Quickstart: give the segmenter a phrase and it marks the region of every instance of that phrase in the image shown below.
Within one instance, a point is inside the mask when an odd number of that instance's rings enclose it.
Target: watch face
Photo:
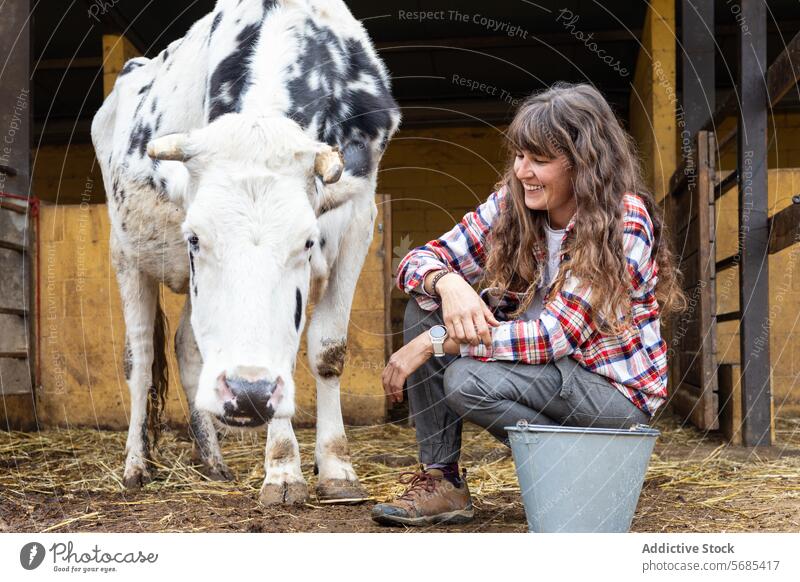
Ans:
[[[432,338],[438,339],[442,339],[446,337],[447,333],[446,327],[439,325],[430,328],[430,334]]]

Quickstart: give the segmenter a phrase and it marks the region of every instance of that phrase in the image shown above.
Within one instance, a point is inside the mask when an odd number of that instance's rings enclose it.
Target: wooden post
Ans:
[[[35,282],[31,259],[35,241],[31,218],[36,204],[3,196],[0,200],[0,397],[0,416],[3,429],[27,430],[36,428],[35,373],[36,354],[34,336],[33,287]],[[0,4],[0,51],[4,62],[0,92],[0,193],[26,198],[31,196],[30,160],[32,115],[32,103],[30,87],[30,0],[9,0]]]
[[[683,63],[682,72],[683,89],[682,96],[682,111],[683,117],[682,140],[691,140],[715,110],[715,47],[713,34],[714,30],[714,0],[682,0],[682,29],[681,40],[683,52],[682,59]]]
[[[740,337],[743,420],[743,445],[748,446],[767,446],[771,444],[771,402],[769,328],[769,273],[768,254],[769,232],[768,208],[767,125],[768,96],[765,82],[767,41],[766,28],[766,3],[762,0],[741,0],[737,22],[740,26],[738,41],[738,85],[740,108],[738,124],[739,212],[739,237],[740,251],[739,280],[741,323]]]

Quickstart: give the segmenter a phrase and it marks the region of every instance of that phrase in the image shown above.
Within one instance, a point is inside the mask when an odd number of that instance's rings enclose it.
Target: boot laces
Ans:
[[[398,499],[413,500],[419,492],[424,491],[429,492],[433,492],[441,479],[430,474],[423,469],[418,471],[402,472],[399,477],[400,483],[408,486],[404,493]]]

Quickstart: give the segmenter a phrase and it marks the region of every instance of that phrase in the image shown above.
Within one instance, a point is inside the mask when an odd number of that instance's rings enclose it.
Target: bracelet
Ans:
[[[436,284],[442,277],[451,272],[448,270],[442,270],[434,276],[431,282],[432,295],[437,296],[439,295],[436,291]]]

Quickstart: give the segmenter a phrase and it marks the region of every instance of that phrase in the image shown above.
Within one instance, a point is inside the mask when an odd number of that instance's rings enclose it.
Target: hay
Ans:
[[[154,481],[137,494],[124,493],[121,480],[126,433],[83,429],[54,429],[36,433],[0,432],[0,522],[6,530],[25,529],[16,518],[25,513],[37,531],[121,530],[120,514],[134,520],[129,531],[217,531],[221,523],[238,531],[260,526],[264,516],[281,524],[281,531],[327,529],[324,516],[319,523],[308,525],[304,511],[318,516],[337,515],[331,509],[317,506],[313,497],[305,507],[275,508],[264,513],[255,502],[263,479],[264,434],[260,433],[232,433],[223,440],[223,454],[237,481],[209,482],[191,461],[191,444],[179,432],[166,432],[154,460]],[[656,422],[662,433],[650,464],[633,527],[634,531],[800,531],[800,420],[779,420],[776,432],[778,445],[766,451],[730,447],[713,434],[706,435],[667,416]],[[466,466],[476,508],[505,524],[503,531],[525,531],[513,462],[509,451],[485,432],[467,425],[464,432],[462,462]],[[415,469],[416,445],[413,429],[389,424],[370,427],[350,427],[348,433],[353,464],[363,484],[375,500],[391,499],[405,489],[397,480],[402,472]],[[305,476],[313,492],[314,429],[297,430]],[[363,523],[352,517],[337,524],[338,531],[363,531]],[[367,508],[363,506],[352,515],[368,516]]]

